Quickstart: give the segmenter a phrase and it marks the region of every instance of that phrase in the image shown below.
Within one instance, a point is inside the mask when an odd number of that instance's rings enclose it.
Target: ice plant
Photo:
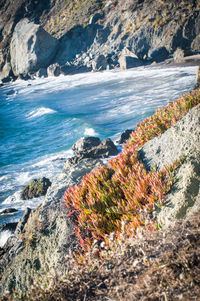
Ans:
[[[144,165],[139,159],[137,151],[149,140],[161,134],[176,123],[179,120],[193,107],[200,103],[200,89],[182,97],[174,102],[161,109],[157,110],[153,116],[147,118],[138,125],[125,145],[123,145],[123,151],[116,157],[108,161],[108,166],[103,166],[83,177],[81,184],[73,186],[65,191],[64,198],[70,211],[69,215],[76,214],[77,218],[76,234],[84,251],[87,251],[94,239],[103,240],[108,244],[107,235],[114,232],[117,238],[123,230],[128,235],[132,235],[136,232],[137,228],[146,224],[146,217],[153,209],[155,204],[162,204],[166,195],[175,181],[174,172],[177,167],[181,162],[182,158],[171,165],[160,170],[154,169],[150,171],[146,170]]]

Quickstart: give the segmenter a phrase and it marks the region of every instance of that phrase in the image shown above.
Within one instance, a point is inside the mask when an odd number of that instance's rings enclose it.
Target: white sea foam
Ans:
[[[19,185],[24,185],[29,181],[30,177],[30,172],[21,172],[15,175],[17,176],[16,179],[16,183],[17,181]]]
[[[3,175],[5,176],[0,176],[0,182],[4,180],[8,180],[9,179],[9,175]]]
[[[34,93],[44,94],[66,90],[74,88],[79,87],[87,86],[91,88],[93,84],[94,85],[100,83],[108,83],[114,81],[120,83],[126,82],[128,80],[134,81],[134,79],[141,79],[141,85],[145,78],[149,78],[154,79],[165,77],[166,78],[172,76],[176,73],[176,78],[183,76],[185,72],[196,74],[197,66],[193,67],[165,68],[159,69],[155,68],[147,68],[141,67],[127,70],[123,71],[117,70],[111,70],[102,72],[82,74],[69,75],[56,77],[42,78],[31,80],[27,82],[20,80],[16,81],[12,86],[21,94],[28,95]]]
[[[85,136],[98,136],[98,135],[93,128],[85,128],[84,135]]]
[[[8,208],[8,206],[17,209],[21,211],[23,211],[28,207],[34,209],[40,204],[44,201],[44,196],[43,196],[36,198],[30,199],[25,201],[22,199],[21,198],[21,190],[20,190],[18,191],[17,191],[13,194],[4,200],[2,204],[4,208]]]
[[[25,167],[16,171],[12,176],[11,182],[7,183],[7,181],[0,186],[5,190],[9,188],[15,187],[16,191],[4,200],[1,204],[1,210],[10,207],[15,208],[19,210],[24,210],[28,207],[32,208],[36,208],[44,199],[44,197],[30,199],[25,201],[21,199],[21,187],[25,185],[34,179],[38,179],[44,176],[48,178],[52,181],[56,175],[61,172],[63,164],[67,158],[73,155],[73,150],[66,150],[68,151],[63,151],[55,154],[43,156],[26,165]]]
[[[9,205],[13,206],[22,201],[20,195],[20,191],[16,191],[15,193],[5,199],[2,203],[4,205]]]
[[[43,107],[41,107],[37,109],[32,111],[26,115],[27,119],[31,119],[42,116],[48,114],[52,114],[56,113],[56,111],[49,108]]]
[[[7,241],[10,236],[12,235],[11,231],[7,230],[0,232],[0,247],[3,247]]]

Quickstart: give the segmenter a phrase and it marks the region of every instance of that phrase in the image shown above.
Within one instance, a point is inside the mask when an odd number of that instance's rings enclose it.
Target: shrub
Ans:
[[[116,157],[108,161],[108,166],[103,166],[95,171],[88,174],[83,178],[81,184],[73,186],[65,191],[64,198],[71,215],[76,214],[77,225],[75,230],[84,251],[88,250],[94,240],[104,241],[109,244],[107,237],[110,233],[114,232],[117,239],[124,230],[127,236],[133,235],[139,226],[145,226],[148,222],[148,216],[152,212],[155,203],[159,205],[163,204],[166,195],[175,181],[174,172],[177,167],[182,161],[182,159],[175,162],[170,166],[166,167],[159,171],[155,169],[148,172],[142,162],[139,160],[137,150],[141,148],[148,140],[160,135],[179,120],[193,107],[200,103],[200,89],[196,91],[183,96],[175,102],[169,104],[165,107],[156,111],[154,115],[146,119],[138,125],[125,145],[123,145],[123,151]]]

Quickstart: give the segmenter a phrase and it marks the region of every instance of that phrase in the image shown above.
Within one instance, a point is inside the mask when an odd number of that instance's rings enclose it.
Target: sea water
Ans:
[[[145,68],[141,67],[124,71],[108,71],[96,73],[88,73],[50,78],[25,81],[20,80],[7,84],[0,88],[0,212],[7,208],[15,208],[19,211],[15,214],[0,214],[0,225],[6,222],[17,221],[23,213],[26,207],[34,208],[43,201],[43,197],[25,201],[20,198],[20,189],[31,180],[40,178],[44,176],[53,181],[56,175],[61,171],[66,158],[72,155],[71,146],[80,138],[84,136],[96,136],[102,139],[109,137],[116,141],[125,129],[134,129],[135,125],[148,116],[153,114],[157,108],[160,108],[194,87],[197,67],[163,68]],[[4,232],[3,241],[6,234]]]

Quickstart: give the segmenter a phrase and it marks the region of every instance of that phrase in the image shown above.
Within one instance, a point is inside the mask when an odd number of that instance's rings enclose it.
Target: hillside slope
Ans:
[[[42,67],[46,69],[49,65],[53,66],[47,71],[43,70],[36,75],[40,76],[55,75],[95,70],[100,70],[119,67],[126,68],[162,61],[170,57],[175,53],[175,59],[179,62],[184,55],[192,55],[200,52],[200,5],[199,1],[190,1],[182,0],[176,1],[142,0],[138,1],[132,0],[124,1],[120,0],[116,1],[109,0],[105,1],[97,0],[90,1],[86,0],[67,1],[49,0],[42,1],[24,0],[19,0],[12,2],[8,0],[3,0],[0,5],[1,14],[0,19],[0,45],[1,49],[0,60],[1,78],[7,80],[11,78],[32,76],[40,69],[38,65],[35,69],[27,68],[20,72],[13,72],[12,61],[16,60],[15,56],[19,55],[10,51],[10,45],[15,27],[23,18],[27,18],[31,22],[39,24],[53,37],[58,40],[59,46],[56,50],[55,55],[47,65]],[[24,45],[34,37],[31,32]],[[32,54],[38,46],[33,44]],[[18,34],[23,34],[23,31]]]

